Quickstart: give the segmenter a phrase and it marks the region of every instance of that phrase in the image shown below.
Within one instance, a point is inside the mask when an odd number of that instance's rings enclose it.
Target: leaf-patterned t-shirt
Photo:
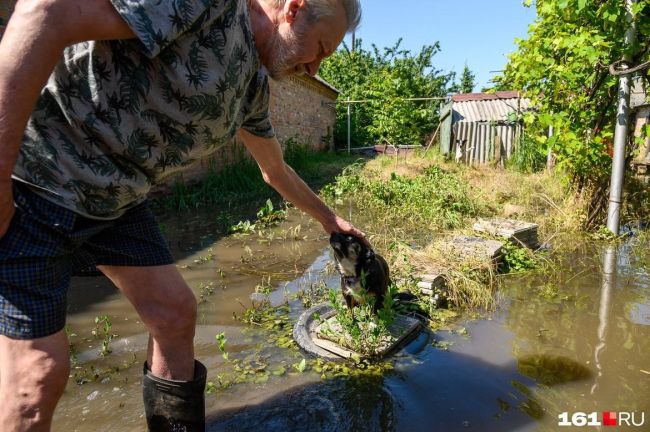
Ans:
[[[268,111],[268,79],[256,52],[246,0],[111,0],[116,9],[136,34],[136,39],[116,41],[93,41],[69,46],[44,88],[28,124],[14,171],[14,178],[35,186],[42,196],[87,217],[105,219],[115,218],[144,199],[151,186],[163,178],[179,171],[228,142],[240,127],[258,136],[271,138],[274,134]]]

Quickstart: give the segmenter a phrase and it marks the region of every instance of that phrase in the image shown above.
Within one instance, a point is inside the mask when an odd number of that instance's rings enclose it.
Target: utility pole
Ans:
[[[614,150],[610,188],[610,193],[607,224],[607,227],[613,234],[618,235],[620,226],[620,210],[622,201],[625,164],[626,145],[628,134],[629,112],[631,81],[631,77],[628,73],[627,75],[621,75],[619,81],[619,96],[615,131],[614,138]],[[625,36],[625,48],[629,48],[634,44],[636,36],[636,27],[632,7],[636,0],[626,0],[627,19],[629,26]],[[629,63],[633,60],[629,54],[625,54],[623,58],[625,62]]]

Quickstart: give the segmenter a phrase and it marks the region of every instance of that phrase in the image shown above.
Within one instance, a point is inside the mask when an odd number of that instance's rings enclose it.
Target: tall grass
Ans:
[[[546,155],[541,152],[539,144],[533,140],[535,139],[525,133],[519,142],[510,160],[507,161],[507,166],[510,168],[523,173],[533,173],[538,172],[544,169],[546,165]]]
[[[360,165],[354,165],[347,168],[337,179],[336,183],[326,186],[322,191],[323,195],[332,201],[345,199],[353,202],[363,208],[363,212],[381,216],[382,222],[388,225],[399,226],[405,231],[417,234],[425,230],[434,231],[461,228],[467,219],[481,214],[484,206],[471,192],[462,178],[435,165],[427,166],[416,176],[400,175],[393,171],[386,179],[379,170],[366,170]]]
[[[253,160],[247,157],[240,157],[237,162],[219,169],[211,167],[201,181],[192,184],[180,179],[174,183],[171,195],[159,199],[166,208],[182,211],[208,205],[250,203],[264,200],[272,196],[275,200],[279,198],[276,192],[264,182],[258,166]],[[317,188],[325,182],[330,181],[348,165],[356,160],[346,155],[338,155],[333,153],[317,152],[295,140],[287,140],[284,154],[285,160],[303,179]]]

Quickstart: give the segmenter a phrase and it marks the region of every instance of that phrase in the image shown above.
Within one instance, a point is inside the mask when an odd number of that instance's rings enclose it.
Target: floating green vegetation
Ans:
[[[230,227],[229,229],[229,233],[246,235],[251,234],[264,228],[269,228],[277,225],[286,219],[286,210],[280,209],[276,209],[270,199],[267,199],[265,205],[256,213],[257,219],[255,223],[248,220],[241,221],[237,224]]]
[[[105,315],[95,317],[94,322],[95,322],[95,326],[91,331],[92,336],[97,339],[102,338],[100,354],[102,357],[106,356],[111,353],[109,346],[110,343],[114,337],[119,336],[111,332],[112,324],[109,316]]]
[[[226,350],[225,343],[226,345],[227,340],[224,332],[218,333],[215,337],[217,341],[219,350],[222,354],[222,357],[226,360],[228,360],[229,356],[229,354]]]
[[[309,308],[328,299],[329,288],[324,281],[309,282],[306,286],[301,286],[296,295],[297,298],[305,309]]]
[[[213,295],[218,285],[217,281],[211,281],[209,282],[203,282],[199,283],[199,294],[198,303],[200,304],[208,302],[208,298]],[[225,290],[225,285],[221,284],[221,288]]]
[[[125,360],[120,365],[105,367],[96,367],[92,364],[83,367],[78,365],[73,365],[73,371],[71,375],[77,385],[83,385],[89,382],[100,382],[104,383],[112,380],[123,371],[128,369],[139,362],[135,353],[134,353],[130,360]]]
[[[226,362],[220,373],[208,382],[206,392],[213,393],[227,389],[236,384],[251,383],[264,383],[271,378],[294,374],[316,373],[323,379],[347,376],[378,376],[393,368],[390,363],[364,359],[357,357],[344,362],[332,362],[321,359],[310,359],[303,356],[293,338],[293,322],[290,304],[299,305],[295,300],[292,304],[287,297],[285,304],[278,306],[271,306],[270,297],[273,287],[269,278],[264,278],[256,288],[249,307],[242,304],[243,312],[233,314],[234,318],[248,325],[251,331],[264,330],[264,343],[252,352],[228,352],[227,347],[227,339],[225,333],[220,333],[215,336],[218,350]],[[311,301],[324,301],[331,293],[323,282],[312,284],[314,294]],[[266,350],[270,344],[287,350],[288,357],[284,355],[279,357],[269,354]],[[387,319],[388,309],[382,312],[383,319]],[[386,308],[390,308],[391,304],[389,299]]]
[[[336,311],[336,328],[327,322],[320,327],[323,334],[340,345],[351,349],[364,356],[373,356],[385,340],[390,337],[388,328],[394,320],[396,314],[392,308],[393,304],[391,294],[386,295],[381,309],[374,313],[374,297],[362,294],[358,300],[360,304],[353,308],[348,308],[339,292],[335,290],[329,290],[329,301]]]

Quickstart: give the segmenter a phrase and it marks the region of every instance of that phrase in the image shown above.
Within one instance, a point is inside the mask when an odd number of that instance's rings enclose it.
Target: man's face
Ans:
[[[271,77],[275,79],[279,79],[292,75],[306,73],[315,76],[322,60],[334,52],[343,39],[346,31],[346,16],[341,6],[335,16],[321,18],[311,24],[307,18],[307,12],[303,10],[297,14],[295,20],[282,23],[276,27],[270,46],[267,68]]]

